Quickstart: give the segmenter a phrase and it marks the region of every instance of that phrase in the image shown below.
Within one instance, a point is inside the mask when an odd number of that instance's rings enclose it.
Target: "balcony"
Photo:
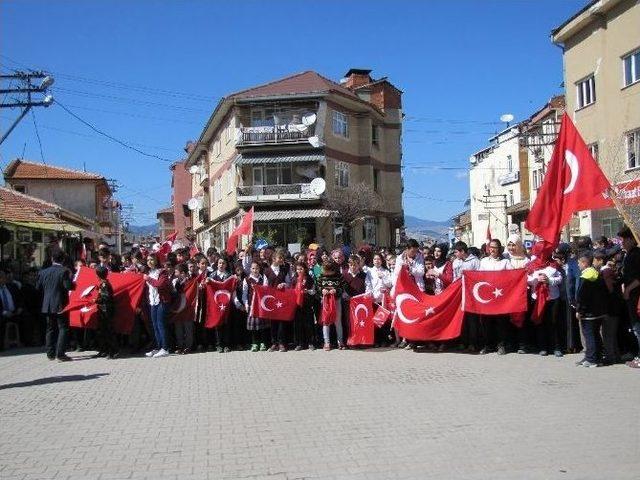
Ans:
[[[513,183],[519,182],[520,178],[519,171],[515,171],[503,174],[498,177],[498,183],[502,186],[507,185]]]
[[[237,198],[239,203],[246,202],[252,203],[256,202],[301,201],[308,201],[319,200],[320,196],[313,193],[310,187],[310,183],[293,183],[295,184],[273,185],[262,185],[242,186],[237,188]]]
[[[240,128],[240,136],[236,146],[278,145],[287,144],[307,143],[309,137],[313,136],[313,126],[309,127],[302,124],[287,124],[289,125],[245,127]]]

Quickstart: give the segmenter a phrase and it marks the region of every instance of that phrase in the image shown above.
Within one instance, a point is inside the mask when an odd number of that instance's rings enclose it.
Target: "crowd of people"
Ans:
[[[640,294],[640,251],[630,230],[624,227],[615,243],[604,237],[595,242],[586,236],[573,243],[553,246],[539,241],[528,252],[518,234],[509,236],[505,247],[497,238],[478,248],[459,243],[422,245],[410,239],[403,250],[393,251],[365,244],[353,252],[348,248],[326,249],[315,243],[292,255],[284,249],[267,246],[256,250],[251,245],[231,256],[210,247],[205,253],[195,253],[190,248],[179,248],[165,256],[139,245],[120,257],[103,244],[89,261],[78,260],[72,267],[63,251],[55,252],[46,268],[29,270],[18,280],[9,267],[0,269],[0,333],[9,321],[19,326],[22,344],[34,346],[45,344],[49,360],[69,361],[68,349],[99,351],[95,356],[112,358],[142,352],[152,358],[202,351],[228,352],[232,350],[268,351],[345,349],[349,326],[348,300],[355,295],[371,294],[374,304],[393,310],[394,289],[401,270],[405,268],[420,290],[430,295],[438,295],[467,270],[498,271],[523,268],[527,271],[529,312],[507,316],[484,316],[466,313],[461,334],[456,340],[419,342],[398,336],[392,320],[376,327],[374,347],[391,347],[411,350],[458,351],[482,354],[535,353],[543,356],[585,352],[578,366],[593,367],[625,362],[629,367],[640,368],[640,320],[637,313]],[[99,280],[97,300],[99,318],[97,330],[68,328],[68,318],[60,312],[68,300],[68,292],[74,288],[74,275],[83,265],[94,269]],[[115,334],[112,321],[118,315],[108,274],[129,271],[143,275],[146,287],[131,335]],[[251,307],[255,285],[296,289],[298,304],[293,322],[260,319]],[[227,280],[231,275],[237,278],[227,320],[214,328],[205,328],[207,310],[204,289],[206,282]],[[184,285],[192,278],[199,283],[193,316],[178,319],[176,314]],[[321,325],[319,321],[323,300],[330,293],[337,299],[335,320],[332,325]]]

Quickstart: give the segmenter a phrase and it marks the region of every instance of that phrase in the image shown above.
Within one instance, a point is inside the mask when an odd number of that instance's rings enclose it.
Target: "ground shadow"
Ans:
[[[0,385],[0,390],[14,388],[18,388],[41,385],[56,383],[80,381],[96,379],[110,374],[106,373],[95,373],[97,374],[81,375],[71,375],[47,377],[36,379],[29,381]]]

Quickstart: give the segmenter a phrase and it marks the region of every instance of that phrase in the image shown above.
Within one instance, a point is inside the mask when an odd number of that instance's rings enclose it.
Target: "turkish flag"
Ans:
[[[238,239],[241,235],[247,235],[251,236],[253,232],[253,227],[254,207],[251,208],[242,219],[241,223],[238,226],[230,235],[227,242],[226,251],[228,255],[233,255],[237,249]]]
[[[394,325],[398,332],[399,336],[412,340],[424,341],[431,340],[448,340],[460,336],[464,313],[461,307],[462,299],[462,282],[457,281],[452,283],[440,295],[428,295],[420,291],[415,282],[405,269],[401,269],[396,286]]]
[[[107,279],[111,283],[114,293],[115,315],[113,319],[114,332],[129,335],[132,330],[136,311],[139,307],[144,292],[145,282],[143,276],[132,272],[117,273],[109,272]],[[98,310],[94,302],[97,298],[100,281],[93,269],[86,267],[81,267],[75,282],[75,288],[70,292],[69,303],[63,312],[69,312],[70,326],[81,328],[98,328]]]
[[[178,300],[171,312],[173,321],[178,322],[195,321],[195,314],[196,302],[198,291],[198,283],[199,285],[198,277],[194,277],[189,279],[184,283]]]
[[[338,304],[335,293],[329,293],[322,296],[321,305],[320,324],[323,326],[328,326],[332,325],[336,322],[337,318],[337,312]]]
[[[379,306],[374,314],[373,319],[374,324],[378,327],[382,327],[387,321],[387,320],[393,316],[392,312],[388,310],[383,306]]]
[[[517,269],[513,270],[489,271],[463,271],[463,283],[464,311],[484,315],[505,315],[520,312],[525,312],[527,308],[527,278],[525,269]]]
[[[279,289],[272,287],[258,285],[254,285],[254,293],[252,311],[256,313],[259,318],[278,321],[293,321],[297,307],[296,298],[296,291],[292,288]]]
[[[525,223],[526,228],[551,244],[556,245],[561,228],[567,224],[574,212],[612,207],[613,203],[607,194],[611,185],[592,156],[587,146],[566,112],[563,116],[558,138],[540,190]]]
[[[198,247],[195,243],[193,243],[190,248],[189,251],[189,256],[192,258],[196,256],[200,251]]]
[[[372,345],[374,342],[374,333],[375,325],[373,321],[373,301],[371,295],[367,294],[364,294],[355,296],[350,299],[350,334],[346,343],[351,346],[360,345]]]
[[[165,240],[161,245],[156,254],[160,263],[160,267],[165,262],[169,253],[171,253],[172,247],[175,240],[177,236],[177,231],[174,231],[174,233],[168,236]]]
[[[214,281],[206,282],[206,314],[205,328],[215,328],[225,322],[230,312],[232,295],[235,288],[237,279],[234,275],[222,282]]]

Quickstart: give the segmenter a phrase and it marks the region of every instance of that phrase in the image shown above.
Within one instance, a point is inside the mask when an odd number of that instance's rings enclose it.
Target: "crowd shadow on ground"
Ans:
[[[15,388],[20,388],[57,383],[82,381],[98,379],[109,374],[107,373],[94,373],[96,374],[82,375],[69,375],[45,377],[23,382],[12,383],[0,385],[0,390]]]

